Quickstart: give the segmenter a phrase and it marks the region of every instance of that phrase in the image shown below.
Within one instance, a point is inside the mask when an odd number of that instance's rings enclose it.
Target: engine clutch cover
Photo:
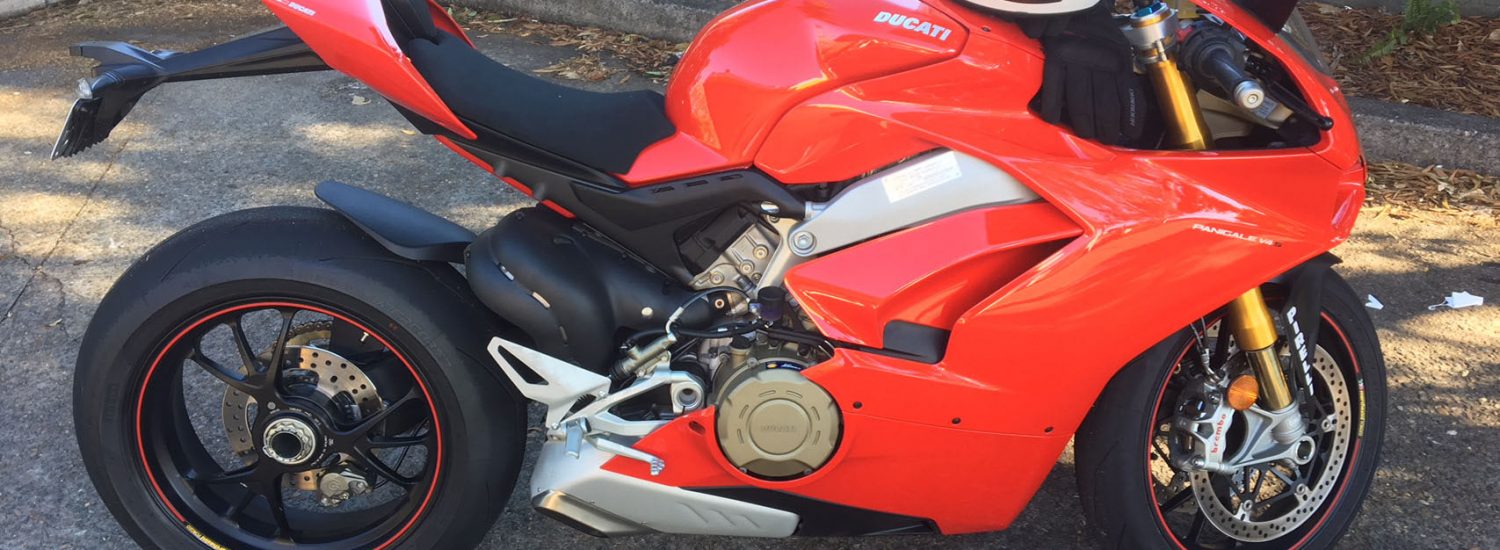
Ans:
[[[822,466],[834,453],[841,434],[841,418],[833,398],[822,388],[792,368],[752,368],[730,379],[721,392],[717,412],[717,431],[722,451],[731,463],[749,473],[763,477],[782,479],[806,475]]]

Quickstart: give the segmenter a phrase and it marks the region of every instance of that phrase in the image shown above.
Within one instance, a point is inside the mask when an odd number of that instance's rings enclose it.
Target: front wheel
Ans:
[[[1219,333],[1217,318],[1209,318],[1153,347],[1114,377],[1079,430],[1076,440],[1077,473],[1081,499],[1090,523],[1110,548],[1330,548],[1347,531],[1374,479],[1385,422],[1386,389],[1384,365],[1373,324],[1354,293],[1342,279],[1330,272],[1323,278],[1321,323],[1316,346],[1310,350],[1309,368],[1297,406],[1278,415],[1255,405],[1240,411],[1231,406],[1230,386],[1251,369],[1227,332]],[[1285,436],[1285,426],[1297,426],[1291,436]]]
[[[525,416],[519,400],[480,359],[497,322],[470,298],[461,277],[447,265],[411,262],[393,256],[335,212],[303,208],[270,208],[233,213],[206,221],[169,238],[130,268],[104,298],[85,336],[75,376],[74,412],[79,445],[90,477],[109,509],[137,542],[147,547],[455,548],[477,544],[506,502],[520,466]]]

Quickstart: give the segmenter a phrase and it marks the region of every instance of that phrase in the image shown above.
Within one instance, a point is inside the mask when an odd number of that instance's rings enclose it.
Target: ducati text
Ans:
[[[876,15],[874,21],[878,23],[885,23],[946,41],[952,33],[951,29],[925,21],[911,16],[882,11]]]

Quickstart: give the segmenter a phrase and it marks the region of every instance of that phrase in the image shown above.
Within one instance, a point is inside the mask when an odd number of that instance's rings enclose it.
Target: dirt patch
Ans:
[[[1320,44],[1337,80],[1348,94],[1500,118],[1500,18],[1466,17],[1457,23],[1439,28],[1435,35],[1411,36],[1408,43],[1385,56],[1367,60],[1364,56],[1400,25],[1403,16],[1370,9],[1350,9],[1322,3],[1308,3],[1300,8]]]

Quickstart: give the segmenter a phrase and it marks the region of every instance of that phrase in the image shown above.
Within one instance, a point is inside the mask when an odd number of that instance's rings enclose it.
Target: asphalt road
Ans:
[[[49,10],[0,23],[0,309],[0,478],[0,548],[99,548],[131,545],[90,486],[74,443],[71,409],[72,370],[79,339],[98,301],[126,265],[153,244],[197,220],[237,209],[274,204],[316,205],[310,187],[324,179],[340,179],[412,202],[478,230],[488,226],[525,198],[409,128],[395,112],[362,86],[337,74],[323,73],[172,85],[150,94],[109,141],[67,161],[46,160],[72,99],[73,83],[90,64],[66,57],[66,46],[83,40],[130,40],[149,47],[191,49],[274,24],[257,2],[134,0]],[[1377,487],[1344,545],[1356,548],[1492,548],[1500,546],[1500,470],[1490,454],[1500,447],[1500,307],[1429,311],[1426,306],[1459,289],[1500,301],[1500,231],[1493,220],[1429,215],[1378,215],[1370,208],[1351,242],[1338,251],[1356,288],[1379,297],[1387,307],[1374,313],[1391,367],[1392,403],[1389,438]],[[777,545],[876,548],[923,546],[1047,548],[1088,546],[1072,480],[1071,456],[1065,454],[1030,507],[1008,532],[960,537],[795,540]],[[761,547],[764,541],[652,536],[605,542],[581,535],[531,511],[517,496],[485,541],[485,547]],[[498,35],[478,37],[482,49],[514,66],[535,70],[577,54],[536,40]],[[632,78],[624,87],[649,86],[643,78]],[[595,87],[620,88],[617,76]]]

